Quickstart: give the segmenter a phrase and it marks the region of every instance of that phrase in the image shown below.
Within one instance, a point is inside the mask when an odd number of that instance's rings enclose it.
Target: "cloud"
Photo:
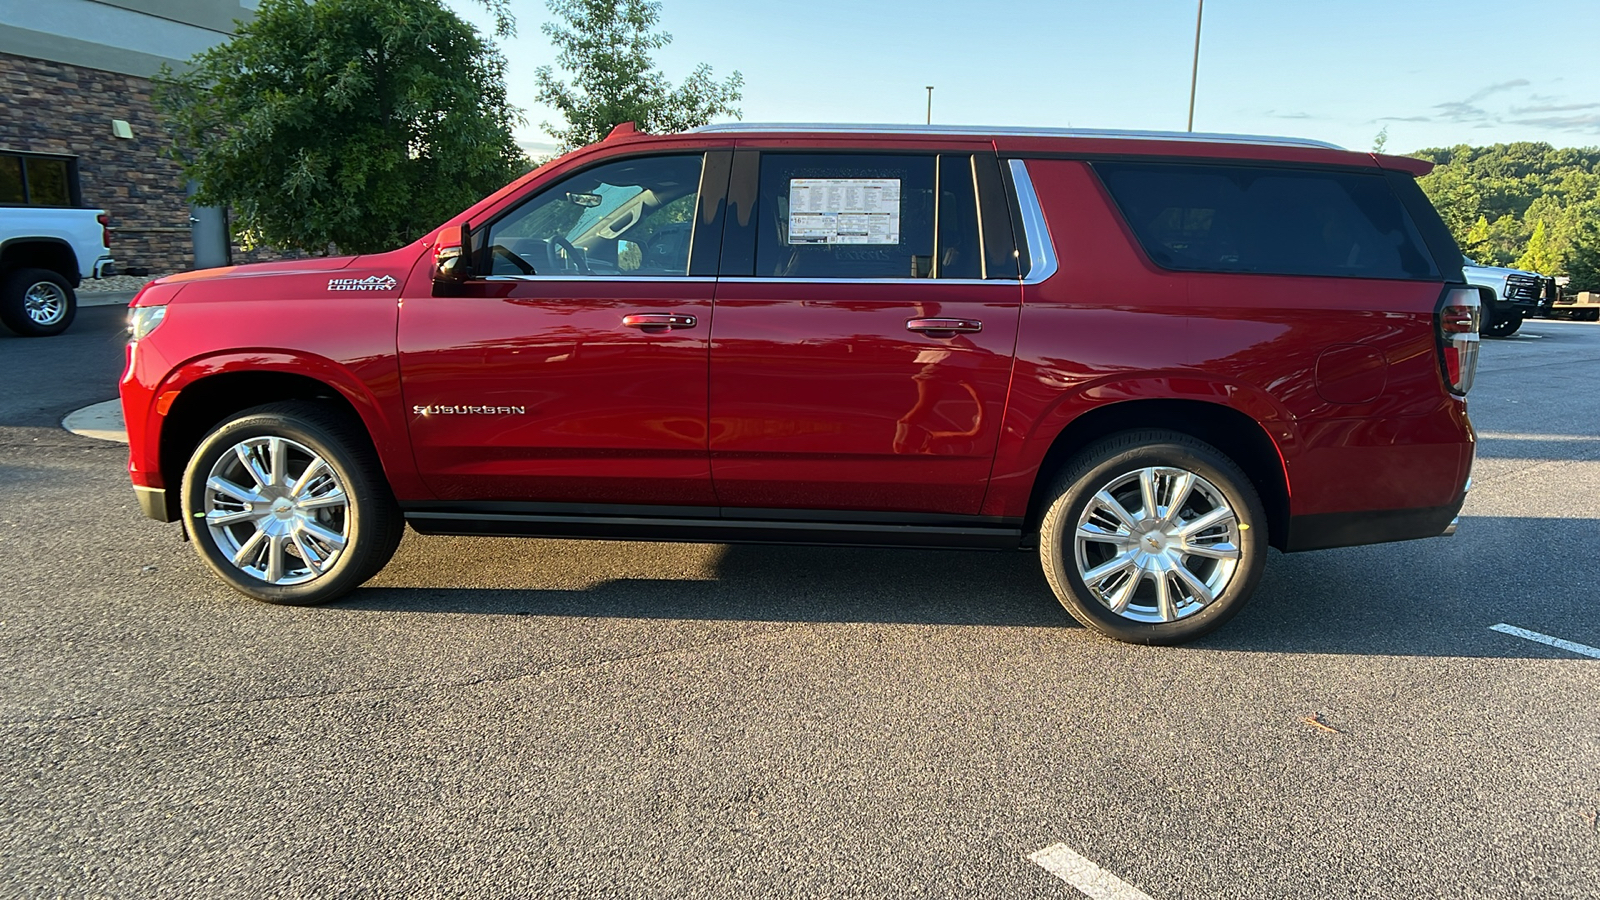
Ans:
[[[1312,119],[1317,117],[1305,112],[1280,113],[1275,110],[1266,110],[1265,115],[1273,118],[1298,120],[1303,119]]]
[[[1459,101],[1436,104],[1433,108],[1440,111],[1438,116],[1448,122],[1462,123],[1485,120],[1488,116],[1486,111],[1468,101]]]
[[[1468,97],[1463,103],[1468,105],[1477,103],[1493,94],[1517,88],[1530,86],[1531,82],[1526,79],[1519,78],[1496,84],[1483,88]]]
[[[516,142],[520,148],[533,157],[538,157],[553,154],[557,149],[557,144],[551,141],[535,140],[518,140]]]
[[[1552,116],[1509,120],[1510,124],[1544,128],[1561,131],[1600,134],[1600,113],[1577,116]],[[1594,107],[1600,104],[1586,104],[1585,107]]]
[[[1521,107],[1514,106],[1509,109],[1512,115],[1523,115],[1535,113],[1569,112],[1590,109],[1600,108],[1600,103],[1581,103],[1560,105],[1547,104]]]
[[[1434,104],[1429,115],[1387,116],[1375,120],[1382,122],[1439,123],[1483,130],[1507,126],[1516,126],[1589,135],[1600,134],[1600,102],[1564,102],[1567,98],[1560,95],[1548,95],[1519,91],[1532,85],[1528,79],[1518,78],[1482,87],[1462,100]],[[1495,95],[1515,91],[1516,97],[1483,102]]]

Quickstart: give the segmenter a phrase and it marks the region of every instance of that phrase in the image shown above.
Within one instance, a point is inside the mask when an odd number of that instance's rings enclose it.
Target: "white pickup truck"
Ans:
[[[1524,320],[1538,314],[1545,291],[1545,277],[1536,273],[1511,268],[1483,265],[1467,257],[1463,269],[1468,284],[1479,288],[1482,297],[1480,333],[1486,337],[1507,337],[1519,330]]]
[[[102,210],[27,206],[0,206],[0,322],[20,336],[47,336],[61,333],[71,324],[76,312],[75,288],[86,278],[111,275],[108,217]]]

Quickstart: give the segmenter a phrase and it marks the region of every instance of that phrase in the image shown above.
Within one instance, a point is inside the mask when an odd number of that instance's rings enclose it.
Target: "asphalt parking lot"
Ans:
[[[113,396],[122,360],[121,309],[96,308],[58,339],[0,338],[0,728],[0,895],[8,897],[1083,897],[1036,852],[1062,844],[1104,884],[1153,898],[1600,897],[1600,660],[1582,652],[1600,644],[1600,324],[1532,321],[1514,339],[1487,341],[1469,409],[1483,440],[1460,534],[1450,539],[1274,556],[1254,603],[1217,635],[1181,649],[1119,645],[1076,626],[1054,601],[1032,555],[408,537],[394,561],[370,586],[330,608],[277,608],[240,598],[207,574],[174,528],[141,518],[124,472],[126,448],[61,431],[66,412]],[[1492,629],[1499,624],[1572,643],[1565,649]]]

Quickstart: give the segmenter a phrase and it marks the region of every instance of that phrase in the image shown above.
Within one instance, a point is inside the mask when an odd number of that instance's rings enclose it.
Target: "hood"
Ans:
[[[1513,274],[1520,274],[1532,277],[1542,277],[1538,273],[1512,268],[1482,265],[1468,259],[1463,263],[1463,268],[1472,272],[1482,273],[1488,276],[1503,277]]]
[[[178,273],[156,280],[153,284],[172,285],[211,280],[227,277],[249,277],[263,275],[285,275],[308,274],[338,270],[348,267],[360,257],[342,256],[276,261],[196,270]]]

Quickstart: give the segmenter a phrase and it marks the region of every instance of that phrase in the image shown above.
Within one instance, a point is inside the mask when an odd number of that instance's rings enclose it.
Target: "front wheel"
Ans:
[[[243,594],[271,603],[305,605],[331,601],[349,592],[380,570],[392,556],[403,533],[403,520],[366,433],[337,410],[317,403],[285,402],[248,409],[218,426],[204,438],[188,463],[183,481],[182,502],[185,525],[202,560],[225,582]]]
[[[1485,315],[1485,323],[1482,327],[1482,332],[1484,336],[1497,338],[1510,336],[1518,331],[1523,323],[1523,316],[1520,310],[1512,310],[1505,313],[1494,315],[1491,322]]]
[[[1143,429],[1114,435],[1091,445],[1072,458],[1052,486],[1040,533],[1040,558],[1046,576],[1063,607],[1081,623],[1111,637],[1140,644],[1176,644],[1202,636],[1226,622],[1248,602],[1263,569],[1267,545],[1267,518],[1255,489],[1239,467],[1214,447],[1182,433]]]

